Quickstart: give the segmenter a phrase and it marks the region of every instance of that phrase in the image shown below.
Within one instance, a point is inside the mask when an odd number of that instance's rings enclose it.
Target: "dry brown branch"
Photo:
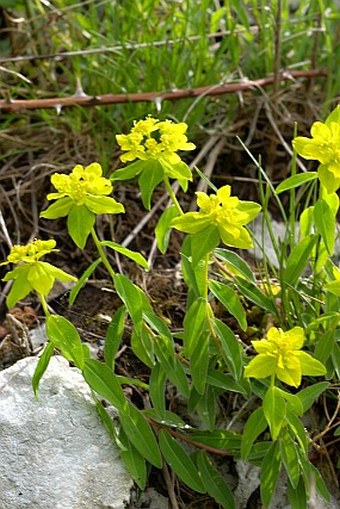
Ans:
[[[101,105],[105,105],[140,102],[158,102],[166,100],[173,101],[180,99],[197,97],[203,95],[215,96],[233,93],[256,88],[267,86],[274,83],[276,78],[279,82],[301,78],[311,79],[318,77],[327,76],[327,72],[323,70],[289,71],[287,70],[280,73],[278,77],[271,76],[256,80],[244,80],[239,82],[220,85],[212,85],[189,89],[181,89],[162,92],[151,92],[124,94],[106,94],[92,97],[84,94],[63,97],[40,99],[0,100],[0,110],[10,112],[14,112],[23,110],[55,108],[58,112],[63,108],[76,106],[91,107]]]

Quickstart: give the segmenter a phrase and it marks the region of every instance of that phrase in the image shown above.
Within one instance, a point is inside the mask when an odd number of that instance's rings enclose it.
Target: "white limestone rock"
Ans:
[[[27,357],[0,373],[0,509],[123,509],[130,496],[132,480],[119,459],[118,452],[98,415],[88,387],[77,369],[69,367],[68,362],[59,356],[52,358],[49,366],[40,384],[39,401],[35,399],[32,391],[31,380],[38,358]]]

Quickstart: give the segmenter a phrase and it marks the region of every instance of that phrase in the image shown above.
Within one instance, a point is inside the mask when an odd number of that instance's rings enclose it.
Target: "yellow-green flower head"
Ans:
[[[231,186],[227,185],[221,188],[214,194],[208,195],[203,192],[197,192],[197,203],[200,209],[199,212],[189,212],[173,220],[172,226],[181,231],[192,234],[202,231],[209,226],[214,225],[218,230],[220,238],[225,245],[243,248],[249,248],[253,246],[252,240],[247,230],[244,226],[250,222],[259,212],[262,207],[254,202],[240,200],[236,197],[231,195]]]
[[[7,258],[7,262],[3,262],[2,265],[9,263],[18,264],[22,262],[23,263],[33,264],[43,256],[54,251],[58,251],[55,248],[56,244],[55,240],[47,240],[47,241],[36,239],[26,245],[14,245],[11,250]]]
[[[275,375],[278,379],[287,384],[292,386],[297,387],[301,384],[302,375],[318,376],[326,374],[326,369],[324,365],[309,354],[301,350],[304,343],[304,330],[300,327],[296,327],[286,332],[272,326],[268,331],[266,338],[258,341],[252,341],[253,346],[258,355],[252,359],[245,369],[245,377],[264,378]]]
[[[322,183],[330,193],[334,191],[340,186],[340,104],[336,109],[329,115],[324,123],[318,121],[313,124],[311,128],[311,134],[312,138],[302,137],[296,137],[293,141],[293,146],[297,153],[306,159],[311,160],[317,160],[322,164],[319,168],[319,177]]]
[[[180,150],[185,151],[195,149],[195,144],[188,142],[185,134],[188,126],[183,122],[176,124],[170,120],[160,121],[149,116],[145,119],[134,123],[130,133],[126,135],[122,134],[116,136],[117,142],[123,151],[127,152],[120,157],[122,162],[134,161],[135,159],[146,160],[158,160],[162,159],[171,164],[176,164],[182,161],[176,152]]]
[[[107,196],[112,192],[112,185],[110,181],[102,176],[102,169],[99,163],[93,163],[84,168],[80,165],[76,165],[69,175],[55,173],[51,178],[51,182],[58,192],[56,193],[51,193],[46,196],[48,200],[61,198],[68,196],[78,205],[83,205],[86,201],[87,197],[92,195]]]
[[[13,280],[14,282],[8,295],[6,301],[9,308],[14,306],[18,301],[23,299],[33,290],[44,296],[48,294],[52,288],[56,279],[63,281],[76,281],[75,277],[52,265],[46,262],[41,261],[40,258],[47,254],[57,250],[55,249],[56,243],[53,239],[45,241],[36,239],[26,245],[17,245],[13,246],[7,258],[6,262],[0,263],[3,265],[10,263],[17,265],[14,269],[6,274],[2,281],[8,281]]]
[[[102,176],[102,169],[99,163],[94,162],[85,168],[77,164],[69,175],[57,173],[51,176],[51,182],[57,191],[47,195],[47,200],[58,200],[40,214],[41,218],[52,219],[68,216],[67,223],[68,232],[78,247],[84,248],[88,237],[94,224],[96,214],[115,214],[124,212],[124,206],[113,198],[108,196],[112,191],[112,185],[110,181]]]

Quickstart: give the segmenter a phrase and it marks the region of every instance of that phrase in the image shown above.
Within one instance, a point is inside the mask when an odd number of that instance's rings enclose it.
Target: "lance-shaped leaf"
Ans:
[[[199,493],[204,493],[206,492],[196,467],[190,457],[178,443],[167,431],[161,430],[159,433],[159,442],[163,457],[171,468],[182,481],[192,489]]]
[[[127,404],[129,405],[120,411],[120,418],[121,424],[129,440],[144,458],[157,468],[161,468],[162,464],[162,459],[156,439],[150,426],[139,410],[131,404]]]

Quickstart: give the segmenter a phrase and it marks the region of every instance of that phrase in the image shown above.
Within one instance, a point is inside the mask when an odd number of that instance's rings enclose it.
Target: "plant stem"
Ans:
[[[39,293],[39,298],[44,312],[46,317],[49,317],[51,314],[48,308],[48,306],[45,298],[44,295],[40,294]]]
[[[91,231],[91,235],[98,251],[101,259],[113,280],[114,282],[115,273],[110,264],[99,239],[94,228],[92,228]]]
[[[173,203],[177,209],[180,215],[183,215],[184,213],[178,201],[171,185],[167,176],[164,176],[163,180],[169,195]]]

